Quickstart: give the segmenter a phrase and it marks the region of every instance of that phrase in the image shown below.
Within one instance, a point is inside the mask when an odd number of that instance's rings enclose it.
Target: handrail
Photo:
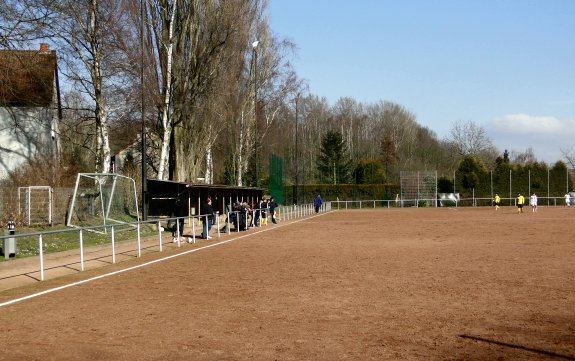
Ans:
[[[45,280],[44,269],[45,271],[44,236],[54,234],[76,232],[78,235],[78,241],[80,269],[83,272],[85,262],[84,231],[92,231],[100,229],[110,229],[111,239],[111,249],[112,263],[116,263],[116,247],[115,232],[118,227],[132,226],[137,231],[137,253],[140,258],[142,253],[141,230],[141,225],[146,224],[154,225],[158,228],[159,248],[159,252],[163,251],[163,240],[162,233],[165,229],[161,226],[163,222],[175,222],[176,226],[175,230],[177,238],[177,246],[181,247],[181,236],[179,227],[177,225],[179,220],[191,219],[192,235],[193,244],[195,242],[196,222],[204,219],[210,214],[200,214],[191,216],[156,218],[148,218],[148,220],[142,220],[130,222],[118,222],[110,224],[87,226],[80,227],[76,226],[66,229],[38,231],[23,233],[16,233],[8,235],[0,235],[0,241],[9,238],[38,237],[38,248],[40,280]],[[299,206],[278,206],[278,221],[282,221],[312,215],[313,205],[308,204]],[[221,238],[220,225],[220,213],[216,212],[217,235]],[[323,210],[331,210],[331,203],[325,202]],[[234,212],[226,212],[226,220],[230,220],[229,215]],[[229,221],[227,223],[227,233],[230,233]],[[264,208],[258,208],[257,210],[261,211]],[[235,211],[235,213],[239,215],[239,211]]]

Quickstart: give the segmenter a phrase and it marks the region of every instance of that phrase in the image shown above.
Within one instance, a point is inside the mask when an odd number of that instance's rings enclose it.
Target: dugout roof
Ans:
[[[176,201],[179,200],[185,203],[189,209],[190,214],[202,214],[201,205],[209,195],[212,199],[212,205],[215,211],[224,213],[227,206],[234,202],[238,201],[252,203],[258,202],[263,197],[263,188],[243,187],[224,185],[195,184],[179,182],[147,179],[148,216],[153,217],[168,217],[173,216]]]

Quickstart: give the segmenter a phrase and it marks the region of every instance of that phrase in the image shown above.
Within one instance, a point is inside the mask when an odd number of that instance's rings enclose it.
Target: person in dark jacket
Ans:
[[[180,199],[177,199],[174,208],[174,217],[177,217],[175,224],[172,230],[173,242],[177,242],[179,237],[183,237],[184,225],[184,218],[186,215],[186,209],[184,201]]]
[[[243,231],[247,230],[246,217],[247,219],[247,208],[241,202],[237,201],[233,206],[232,213],[230,217],[234,225],[236,231]]]
[[[318,213],[322,205],[322,200],[320,195],[319,194],[315,197],[314,202],[315,212]]]
[[[211,229],[214,219],[214,210],[212,206],[212,201],[210,196],[208,196],[205,203],[203,204],[201,210],[202,214],[202,218],[201,218],[203,230],[202,233],[202,239],[209,239],[213,238],[209,236],[209,230]]]
[[[260,225],[263,226],[267,226],[267,213],[268,203],[266,199],[264,198],[263,197],[259,205],[261,217]]]
[[[271,197],[269,201],[268,206],[270,216],[272,223],[276,224],[277,222],[275,216],[276,216],[276,212],[275,210],[277,207],[278,206],[273,197]]]

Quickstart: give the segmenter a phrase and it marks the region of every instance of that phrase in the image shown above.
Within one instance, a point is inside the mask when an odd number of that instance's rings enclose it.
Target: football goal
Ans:
[[[421,206],[430,206],[437,207],[437,172],[435,171],[416,172],[406,171],[401,171],[400,175],[401,193],[401,207],[412,206],[418,207]]]
[[[138,203],[135,182],[132,178],[116,174],[92,173],[79,173],[77,177],[75,188],[71,200],[67,218],[67,225],[71,227],[84,227],[116,224],[133,227],[137,226],[133,222],[139,221],[139,216]],[[92,230],[106,234],[107,227],[103,227]]]

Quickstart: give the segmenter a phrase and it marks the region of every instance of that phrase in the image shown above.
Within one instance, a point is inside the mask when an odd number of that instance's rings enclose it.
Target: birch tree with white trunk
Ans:
[[[175,20],[180,0],[157,0],[150,8],[150,31],[153,35],[158,73],[157,93],[161,99],[160,105],[161,121],[160,150],[158,162],[158,166],[157,179],[164,180],[168,178],[168,172],[170,148],[170,142],[173,130],[172,115],[173,106],[172,99],[173,75],[172,77],[173,65],[174,43],[175,39],[174,35],[176,24]]]

